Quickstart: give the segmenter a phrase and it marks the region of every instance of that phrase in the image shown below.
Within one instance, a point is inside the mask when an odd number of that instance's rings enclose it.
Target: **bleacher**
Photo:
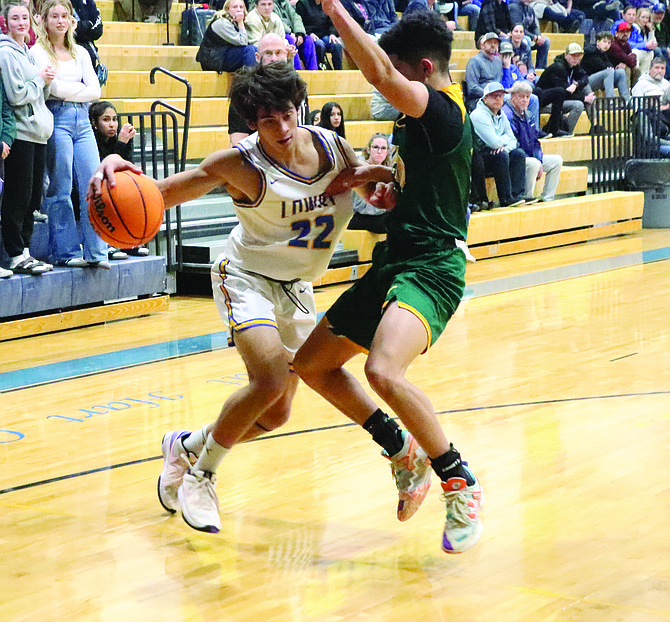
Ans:
[[[226,126],[230,75],[203,72],[195,61],[196,47],[178,45],[179,23],[184,4],[173,3],[169,24],[127,23],[115,21],[113,0],[97,0],[105,26],[104,37],[98,42],[101,60],[109,67],[109,82],[103,87],[102,98],[113,101],[120,113],[148,112],[153,101],[161,99],[181,109],[185,103],[185,85],[159,72],[155,77],[155,84],[149,82],[149,72],[156,65],[179,74],[190,82],[193,91],[187,158],[194,163],[214,150],[230,146]],[[590,125],[584,113],[576,128],[576,136],[542,141],[544,152],[560,154],[564,160],[556,202],[472,214],[468,243],[475,258],[480,259],[573,243],[640,230],[643,209],[643,193],[611,192],[597,195],[589,194],[589,162],[591,158]],[[48,303],[38,309],[13,305],[9,311],[0,303],[0,317],[31,315],[33,327],[20,329],[16,323],[0,323],[0,339],[150,312],[167,304],[165,296],[159,304],[146,292],[134,294],[121,286],[129,276],[122,273],[126,262],[114,262],[112,273],[98,278],[111,279],[105,291],[87,271],[88,285],[74,282],[79,273],[68,278],[57,275],[66,269],[57,270],[41,277],[16,277],[0,282],[0,300],[7,300],[7,294],[19,279],[25,289],[20,300],[29,299],[28,289],[44,286],[58,278],[69,284],[70,296],[55,297],[50,310],[67,310],[57,314],[61,321],[46,321],[42,315],[50,311]],[[372,120],[369,109],[372,88],[358,70],[300,72],[308,84],[310,109],[320,108],[326,101],[338,101],[343,106],[348,139],[356,149],[362,149],[373,132],[391,132],[392,123]],[[329,270],[328,274],[315,285],[326,285],[360,278],[369,265],[372,248],[381,237],[367,232],[346,231],[342,247],[347,260]],[[457,81],[463,80],[466,61],[476,53],[472,32],[456,31],[451,76]],[[117,304],[115,310],[106,312],[100,304],[103,300],[83,303],[74,294],[83,287],[114,293],[113,300],[129,300]],[[222,244],[220,232],[213,235],[203,232],[196,244],[203,245],[203,262],[213,259]],[[570,41],[584,41],[581,35],[549,33],[552,43],[550,62]],[[187,220],[194,223],[208,220],[197,208],[189,210]],[[488,180],[489,198],[496,198],[492,180]],[[151,281],[148,289],[164,290]],[[536,194],[541,194],[542,182],[537,183]],[[118,305],[125,304],[129,307],[121,312]],[[95,310],[76,308],[86,305]],[[19,294],[11,290],[15,300]]]

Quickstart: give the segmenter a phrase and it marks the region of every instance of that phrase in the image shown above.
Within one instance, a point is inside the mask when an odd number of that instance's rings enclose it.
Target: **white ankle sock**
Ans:
[[[199,456],[202,450],[205,445],[208,434],[213,426],[212,424],[208,424],[208,425],[199,430],[193,432],[185,439],[181,441],[181,443],[187,453]]]
[[[204,449],[200,454],[197,461],[193,467],[193,469],[215,473],[221,461],[230,450],[218,444],[213,437],[212,434],[208,434]]]

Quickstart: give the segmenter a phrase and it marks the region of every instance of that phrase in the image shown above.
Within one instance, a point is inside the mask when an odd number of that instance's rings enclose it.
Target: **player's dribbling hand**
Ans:
[[[103,179],[106,179],[111,188],[115,186],[115,178],[114,173],[117,171],[128,170],[140,174],[144,171],[132,163],[123,159],[118,155],[114,154],[107,157],[103,160],[95,173],[89,182],[87,198],[100,196],[101,192],[101,184]]]

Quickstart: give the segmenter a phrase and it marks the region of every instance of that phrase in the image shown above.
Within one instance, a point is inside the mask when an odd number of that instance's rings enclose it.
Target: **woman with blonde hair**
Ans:
[[[3,242],[10,259],[9,268],[17,274],[39,275],[51,270],[53,266],[32,257],[29,250],[33,229],[33,212],[39,208],[41,199],[47,142],[53,128],[53,116],[44,103],[54,76],[54,69],[47,64],[41,67],[36,66],[26,45],[32,23],[30,12],[25,3],[18,0],[9,0],[2,9],[9,34],[0,36],[0,73],[6,95],[16,118],[16,137],[5,160],[5,180],[1,224]]]
[[[637,10],[635,22],[639,29],[639,36],[636,44],[632,45],[634,53],[638,60],[637,71],[638,76],[648,71],[655,53],[654,51],[658,45],[655,36],[655,31],[651,19],[651,11],[647,8],[641,8]]]
[[[205,33],[195,60],[200,63],[203,70],[213,70],[219,73],[236,71],[243,66],[252,66],[256,64],[256,46],[248,44],[248,35],[245,22],[248,13],[244,0],[226,0],[221,10],[214,14]]]
[[[75,20],[70,0],[45,0],[37,29],[38,39],[30,52],[38,67],[54,66],[55,74],[47,104],[54,117],[54,130],[47,144],[47,170],[49,181],[44,207],[49,219],[51,251],[52,258],[58,265],[77,268],[90,266],[108,268],[108,247],[96,234],[89,222],[86,198],[88,182],[100,163],[96,142],[88,115],[89,104],[100,97],[100,86],[88,52],[74,41]],[[80,207],[80,229],[77,225],[71,197],[73,184],[78,194]]]
[[[349,230],[365,230],[375,233],[385,233],[388,211],[377,208],[367,203],[358,194],[352,193],[354,214],[348,226]],[[392,166],[394,147],[389,142],[388,135],[383,133],[374,133],[362,151],[362,161],[366,163],[381,166]]]

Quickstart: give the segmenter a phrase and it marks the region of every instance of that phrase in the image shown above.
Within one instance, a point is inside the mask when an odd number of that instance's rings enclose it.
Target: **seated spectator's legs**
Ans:
[[[207,56],[201,63],[202,69],[206,71],[229,72],[234,72],[244,66],[252,66],[256,65],[255,55],[257,50],[256,46],[250,45],[244,46],[223,46],[215,50],[215,55]]]
[[[325,39],[318,39],[314,40],[316,56],[317,58],[317,63],[320,69],[325,64],[326,48]]]
[[[550,201],[554,200],[559,181],[563,160],[560,155],[550,154],[544,154],[543,159],[543,168],[545,175],[545,180],[542,195],[543,201]]]
[[[546,36],[544,36],[545,40],[541,46],[536,44],[532,49],[536,50],[536,56],[535,69],[543,69],[547,67],[548,59],[548,55],[550,47],[550,39]]]
[[[558,10],[551,6],[546,6],[543,15],[543,19],[549,20],[556,23],[562,31],[573,32],[577,32],[585,17],[584,13],[573,9],[569,15],[564,15],[562,11]]]
[[[601,90],[605,90],[606,98],[615,97],[616,95],[614,91],[614,71],[611,69],[605,69],[589,76],[589,84],[593,91]]]
[[[297,70],[302,70],[303,68],[299,53],[294,56],[294,68]],[[295,37],[291,34],[286,34],[285,37],[289,44],[297,48],[296,41]]]
[[[468,31],[476,31],[477,23],[480,11],[480,7],[473,3],[471,3],[458,9],[458,15],[468,16]]]
[[[525,154],[522,150],[517,148],[509,152],[503,151],[498,153],[482,152],[482,157],[486,174],[494,177],[501,206],[506,206],[523,198],[525,183]]]
[[[322,41],[325,45],[325,52],[330,53],[332,61],[333,68],[336,70],[342,70],[342,56],[343,46],[338,43],[332,43],[328,37],[324,37]]]
[[[488,203],[488,199],[485,178],[486,176],[484,163],[482,154],[478,152],[474,152],[472,157],[471,172],[471,202],[477,204]]]
[[[562,111],[566,93],[565,89],[558,87],[545,89],[536,88],[534,93],[538,96],[540,110],[548,106],[550,109],[550,117],[548,122],[542,129],[546,132],[556,135],[559,130],[561,130],[563,113]]]
[[[542,165],[540,161],[533,157],[526,157],[525,164],[525,192],[524,196],[526,200],[532,199],[534,196],[534,191],[538,174]]]
[[[631,98],[631,97],[628,85],[628,79],[626,74],[624,70],[620,69],[615,69],[613,79],[614,85],[617,89],[620,96],[624,98],[627,103]]]
[[[318,70],[317,58],[314,40],[310,36],[304,36],[302,45],[298,46],[299,54],[303,62],[304,68],[307,70]]]
[[[585,108],[584,102],[577,100],[566,100],[563,104],[562,113],[567,116],[567,131],[570,133],[574,133],[575,128],[580,117]]]
[[[540,127],[540,110],[539,99],[536,94],[531,94],[529,101],[528,112],[532,117],[535,123],[535,127],[539,129]]]

